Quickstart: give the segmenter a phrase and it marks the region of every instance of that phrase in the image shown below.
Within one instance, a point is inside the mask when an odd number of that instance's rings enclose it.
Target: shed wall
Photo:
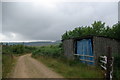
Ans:
[[[108,46],[112,48],[112,54],[118,54],[119,53],[119,49],[120,45],[119,46],[120,43],[117,43],[119,42],[113,39],[101,37],[93,37],[93,53],[95,57],[95,61],[97,61],[95,63],[99,62],[98,61],[98,57],[102,55],[107,55],[107,48]]]
[[[93,36],[92,41],[93,54],[95,63],[97,65],[99,57],[99,56],[103,55],[107,55],[107,47],[111,47],[112,48],[112,52],[113,56],[115,54],[120,54],[120,41],[118,42],[117,40],[103,37],[95,36]],[[65,40],[63,41],[64,55],[69,59],[74,59],[75,58],[74,55],[75,54],[77,53],[76,50],[75,51],[77,45],[76,44],[77,39],[68,39],[70,40]]]
[[[118,43],[118,54],[120,54],[120,40]]]
[[[74,44],[75,46],[74,41],[73,39],[68,39],[70,40],[64,40],[63,42],[64,54],[68,59],[74,59],[75,50],[74,46],[75,48]]]

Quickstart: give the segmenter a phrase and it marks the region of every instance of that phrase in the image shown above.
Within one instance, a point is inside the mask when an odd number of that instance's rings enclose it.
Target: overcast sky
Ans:
[[[0,31],[0,41],[15,41],[34,40],[59,40],[61,39],[61,35],[67,30],[72,30],[76,27],[80,26],[84,26],[92,24],[95,20],[98,21],[100,21],[99,20],[104,22],[108,25],[111,26],[116,23],[118,22],[118,3],[116,2],[2,2],[2,4],[0,2],[0,8],[2,6],[2,31]],[[1,12],[0,14],[1,16]]]

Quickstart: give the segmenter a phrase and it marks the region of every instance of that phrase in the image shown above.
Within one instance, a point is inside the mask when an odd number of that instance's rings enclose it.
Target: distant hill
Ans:
[[[16,45],[21,44],[29,46],[44,46],[57,44],[61,43],[61,41],[59,40],[55,41],[40,41],[28,42],[2,42],[2,44],[7,45],[5,44],[10,45]]]

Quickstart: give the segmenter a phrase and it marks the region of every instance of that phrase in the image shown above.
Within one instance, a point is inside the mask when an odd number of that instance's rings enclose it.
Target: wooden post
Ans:
[[[111,75],[112,65],[111,67],[112,59],[112,52],[111,47],[108,47],[107,52],[107,63],[106,68],[107,66],[106,75],[106,80],[111,80],[110,75]]]

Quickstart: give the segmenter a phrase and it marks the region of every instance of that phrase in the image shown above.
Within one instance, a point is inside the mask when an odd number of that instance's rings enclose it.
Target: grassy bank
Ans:
[[[3,54],[2,57],[2,77],[5,78],[9,77],[12,70],[15,65],[16,60],[18,59],[13,56],[15,55]]]
[[[43,62],[45,65],[51,68],[56,72],[60,74],[66,78],[103,78],[103,75],[101,71],[95,67],[86,65],[84,64],[73,61],[71,61],[67,60],[69,61],[65,60],[67,61],[63,60],[50,57],[41,56],[35,55],[32,56],[39,61]]]
[[[35,51],[33,53],[32,57],[33,57],[39,61],[43,62],[45,65],[51,68],[56,72],[60,74],[66,78],[103,78],[103,74],[100,69],[99,69],[94,66],[89,66],[85,64],[81,63],[77,60],[69,60],[65,57],[64,56],[63,51],[61,45],[54,45],[50,46],[46,46],[40,47]]]

